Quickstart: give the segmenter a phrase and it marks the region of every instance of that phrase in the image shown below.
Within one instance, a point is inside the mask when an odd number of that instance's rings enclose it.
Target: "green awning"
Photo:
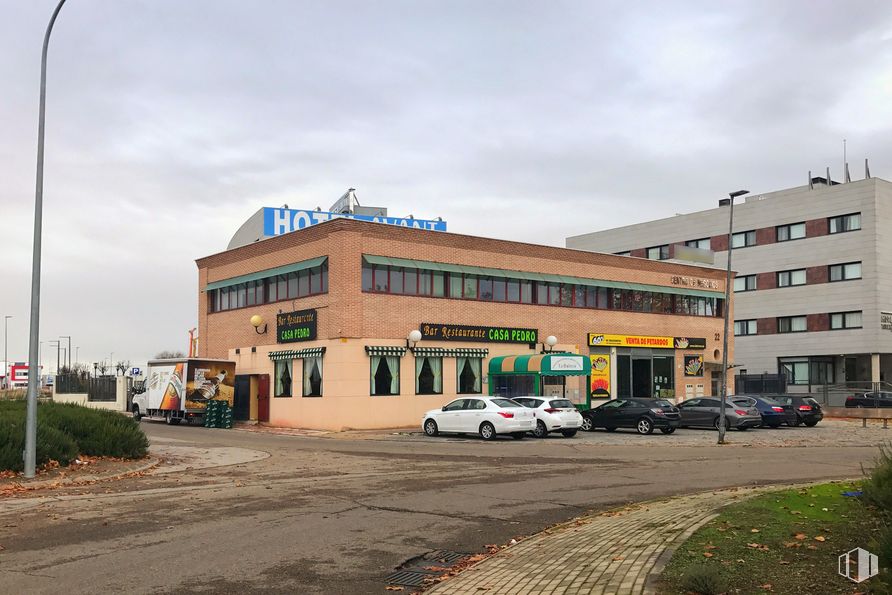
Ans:
[[[565,353],[544,354],[509,356],[501,356],[493,358],[489,361],[489,376],[497,375],[536,374],[552,376],[586,376],[591,374],[591,363],[588,356]]]
[[[368,356],[397,356],[401,357],[406,354],[407,348],[402,346],[365,346],[365,349]]]
[[[488,356],[488,349],[482,348],[478,349],[474,348],[452,348],[430,347],[415,347],[412,351],[416,357],[423,357],[427,356],[440,357],[473,357],[484,358]]]
[[[467,265],[463,265],[372,255],[362,255],[368,264],[396,266],[407,268],[431,270],[515,279],[582,285],[586,286],[636,290],[670,294],[687,295],[712,298],[724,298],[724,293],[720,291],[713,291],[677,286],[666,286],[574,277],[570,276],[524,271],[517,271]]]
[[[297,350],[283,350],[270,352],[269,357],[272,360],[279,360],[298,359],[323,356],[326,350],[326,347],[315,347]]]
[[[288,265],[256,272],[241,276],[213,282],[208,284],[204,290],[209,291],[225,287],[228,287],[244,283],[299,271],[319,266],[327,260],[328,256],[322,256]]]

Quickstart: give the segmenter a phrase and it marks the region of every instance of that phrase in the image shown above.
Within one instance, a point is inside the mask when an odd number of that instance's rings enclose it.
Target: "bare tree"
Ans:
[[[97,367],[101,375],[105,375],[109,368],[109,365],[104,361],[98,363]]]
[[[126,372],[130,366],[129,360],[125,361],[121,360],[115,364],[115,369],[118,374],[124,376]]]
[[[185,357],[182,351],[165,350],[160,352],[155,355],[155,359],[170,359],[181,358]]]

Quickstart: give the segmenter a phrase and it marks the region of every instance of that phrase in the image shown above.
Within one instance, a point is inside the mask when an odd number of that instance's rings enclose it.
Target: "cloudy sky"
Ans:
[[[714,206],[727,191],[743,187],[760,192],[801,185],[808,171],[841,170],[843,137],[857,178],[864,158],[870,156],[873,175],[892,177],[892,4],[887,1],[593,2],[380,1],[68,0],[57,22],[51,45],[48,91],[41,339],[72,335],[81,362],[113,357],[141,364],[161,349],[186,349],[188,329],[197,323],[196,258],[223,250],[238,226],[260,206],[327,207],[349,187],[355,187],[361,203],[388,206],[391,215],[446,219],[452,231],[562,246],[566,236]],[[27,349],[40,46],[55,0],[0,0],[0,316],[9,315],[9,360],[25,360]],[[55,364],[55,353],[45,343],[43,362]]]

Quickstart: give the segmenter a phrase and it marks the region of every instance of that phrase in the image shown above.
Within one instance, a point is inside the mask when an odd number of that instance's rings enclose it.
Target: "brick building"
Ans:
[[[565,395],[582,408],[614,396],[659,396],[677,399],[718,392],[721,360],[724,271],[711,267],[657,261],[339,219],[199,259],[199,355],[236,361],[236,415],[280,426],[326,429],[399,427],[420,424],[422,414],[463,394],[513,394],[526,390]],[[488,375],[488,361],[495,356],[534,354],[549,350],[592,358],[592,376],[543,377],[528,385],[507,383],[503,377]],[[412,330],[421,331],[422,339],[414,343],[407,340]],[[558,338],[555,346],[546,345],[549,336]]]

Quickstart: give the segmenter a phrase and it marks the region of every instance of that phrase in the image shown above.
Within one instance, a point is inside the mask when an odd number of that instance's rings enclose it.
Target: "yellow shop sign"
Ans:
[[[588,345],[594,347],[627,347],[660,348],[671,349],[675,348],[675,337],[661,336],[614,335],[608,334],[588,333]]]

